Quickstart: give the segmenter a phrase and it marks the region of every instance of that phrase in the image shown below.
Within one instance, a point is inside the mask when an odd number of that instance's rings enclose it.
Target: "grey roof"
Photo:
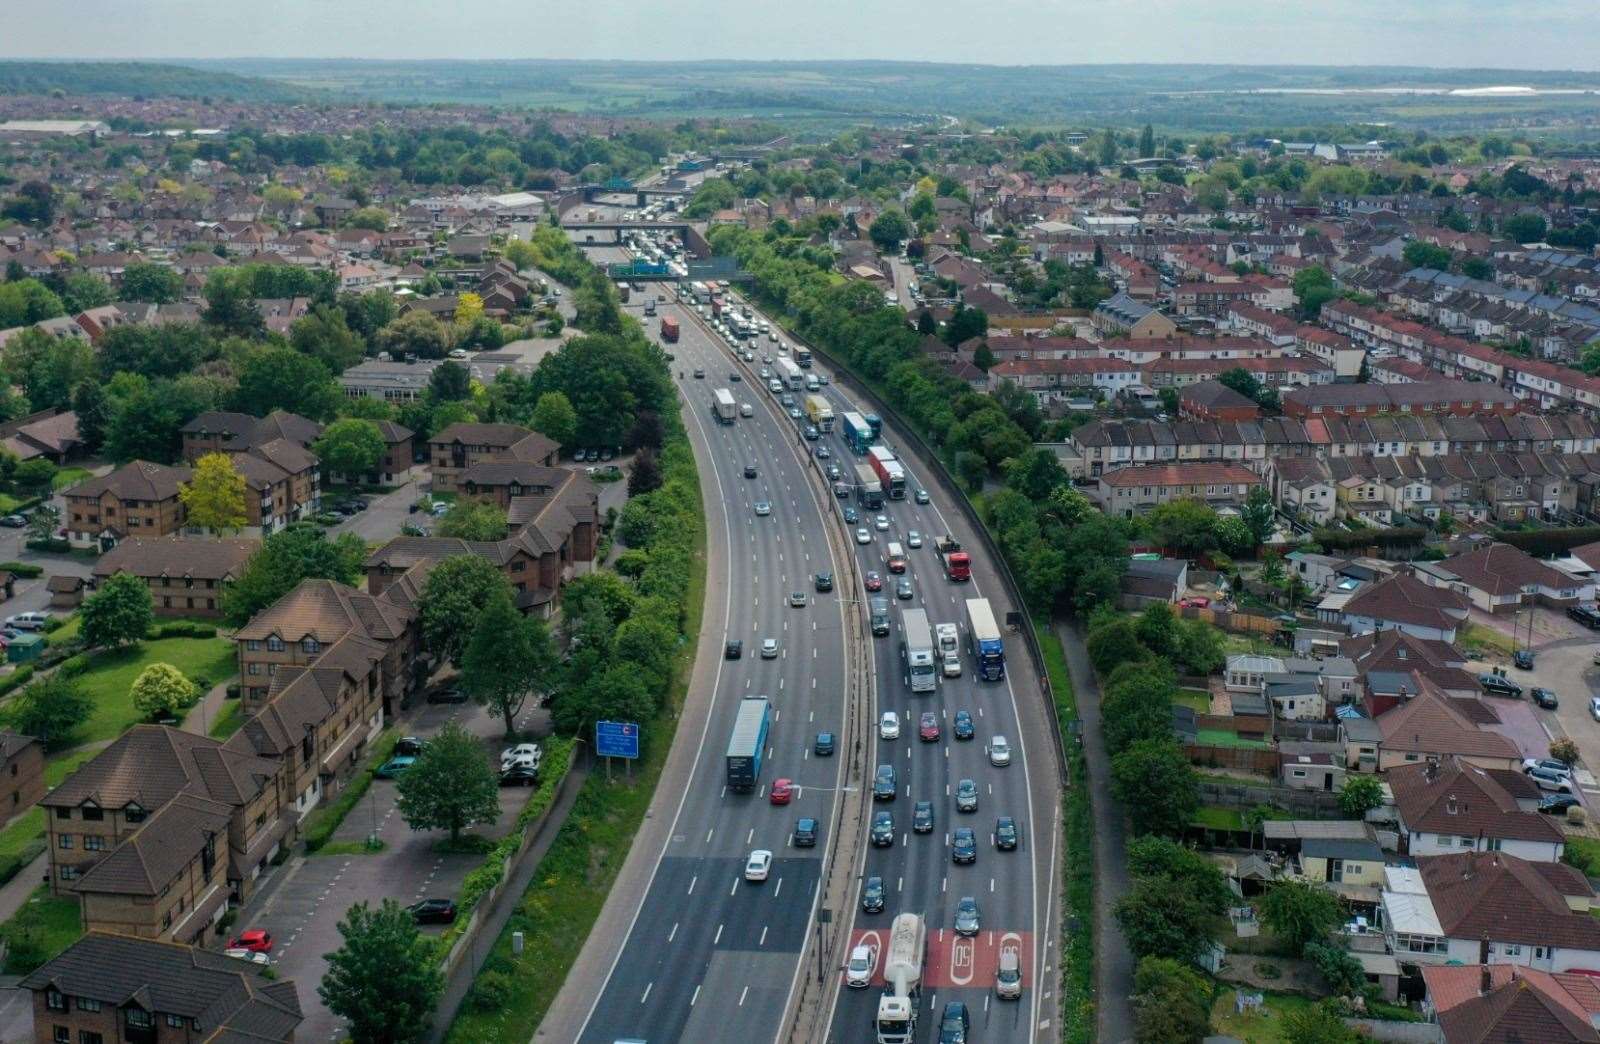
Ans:
[[[1331,837],[1313,837],[1304,839],[1302,845],[1302,854],[1309,857],[1351,859],[1382,862],[1384,858],[1381,848],[1372,840],[1366,839]]]

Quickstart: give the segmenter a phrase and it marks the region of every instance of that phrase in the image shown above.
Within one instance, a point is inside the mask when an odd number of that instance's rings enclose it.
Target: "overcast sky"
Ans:
[[[223,57],[742,59],[893,59],[1011,64],[1060,64],[1146,61],[1257,64],[1385,64],[1600,70],[1600,5],[1591,0],[1032,0],[618,0],[10,0],[1,23],[0,52],[10,57],[105,58]]]

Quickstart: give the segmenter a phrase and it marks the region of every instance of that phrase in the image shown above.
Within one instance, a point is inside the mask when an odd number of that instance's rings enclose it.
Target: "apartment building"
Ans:
[[[186,512],[179,498],[179,487],[191,478],[191,469],[135,460],[99,478],[91,478],[65,491],[65,525],[68,539],[74,547],[107,551],[129,536],[151,539],[169,536],[183,527]]]
[[[559,447],[543,435],[518,425],[469,422],[459,422],[434,435],[429,441],[429,459],[432,465],[433,487],[436,492],[455,492],[463,472],[474,465],[490,461],[512,461],[549,467],[556,465]]]
[[[260,545],[260,541],[245,539],[219,539],[175,536],[156,540],[132,539],[123,541],[96,562],[93,573],[98,584],[119,573],[129,573],[149,585],[155,614],[167,616],[221,617],[226,588],[238,577]]]

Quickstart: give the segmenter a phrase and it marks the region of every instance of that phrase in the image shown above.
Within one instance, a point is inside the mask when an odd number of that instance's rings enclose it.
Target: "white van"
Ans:
[[[753,417],[753,406],[748,403],[742,403],[739,408],[741,417],[748,418]]]
[[[809,392],[815,392],[819,391],[820,387],[819,381],[815,375],[807,375],[805,380],[806,390]]]

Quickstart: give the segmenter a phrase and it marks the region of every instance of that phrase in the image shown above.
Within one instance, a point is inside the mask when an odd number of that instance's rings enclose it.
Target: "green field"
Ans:
[[[11,919],[0,925],[0,934],[6,939],[9,949],[4,970],[8,974],[24,974],[61,953],[82,935],[79,901],[74,897],[56,897],[49,894],[48,885],[41,885]]]
[[[174,666],[190,678],[206,678],[213,684],[229,679],[236,673],[235,649],[231,641],[221,638],[203,639],[175,638],[143,642],[131,648],[90,653],[89,668],[78,678],[96,706],[77,738],[83,743],[111,740],[144,718],[133,706],[130,694],[132,683],[144,669],[154,663],[163,662]]]

